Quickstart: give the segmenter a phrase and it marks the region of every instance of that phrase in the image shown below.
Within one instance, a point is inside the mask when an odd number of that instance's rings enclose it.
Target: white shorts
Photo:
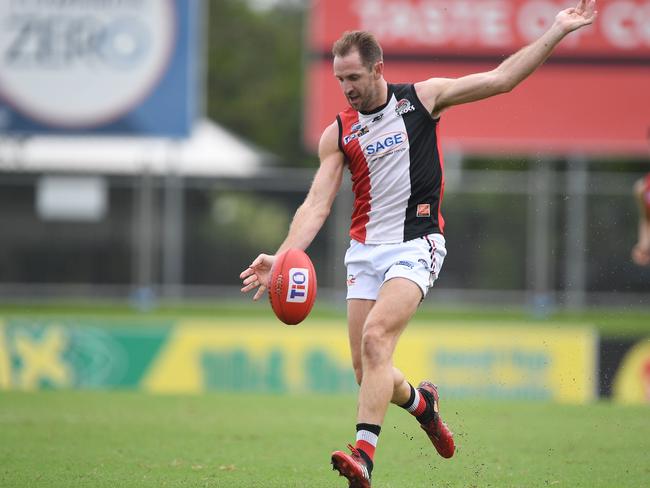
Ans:
[[[388,280],[398,277],[409,279],[419,286],[424,298],[438,276],[446,255],[445,240],[442,234],[432,234],[401,243],[391,244],[365,244],[352,240],[345,256],[345,264],[347,268],[347,299],[361,299],[376,300],[381,286]]]

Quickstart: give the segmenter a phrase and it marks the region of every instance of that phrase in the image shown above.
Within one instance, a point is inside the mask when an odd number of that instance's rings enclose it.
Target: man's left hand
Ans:
[[[556,23],[561,26],[564,31],[568,33],[578,29],[586,25],[592,24],[596,17],[598,12],[596,10],[596,0],[580,0],[576,7],[564,10],[559,13],[556,18]]]

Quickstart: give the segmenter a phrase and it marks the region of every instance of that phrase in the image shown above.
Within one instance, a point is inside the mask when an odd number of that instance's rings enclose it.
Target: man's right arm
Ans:
[[[304,250],[309,246],[323,225],[329,214],[335,198],[341,185],[344,166],[344,156],[338,147],[338,125],[336,122],[325,128],[319,144],[319,152],[320,166],[316,173],[307,196],[295,213],[287,236],[275,254],[291,248],[298,248]],[[240,276],[243,281],[243,286],[241,291],[245,293],[257,288],[253,299],[258,300],[267,288],[271,269],[276,255],[260,254]]]
[[[292,221],[287,237],[277,251],[278,253],[290,248],[298,248],[305,250],[311,243],[329,215],[332,205],[341,185],[344,166],[344,157],[338,146],[338,126],[336,122],[325,128],[319,144],[319,152],[320,166],[316,173],[307,196],[302,204],[297,210]]]

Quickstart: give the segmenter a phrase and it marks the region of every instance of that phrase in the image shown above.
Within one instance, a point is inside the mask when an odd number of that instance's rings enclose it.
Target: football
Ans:
[[[317,282],[315,270],[310,258],[304,251],[296,248],[291,248],[277,255],[271,271],[268,293],[272,309],[279,320],[289,325],[295,325],[301,322],[307,317],[311,310],[317,294]]]

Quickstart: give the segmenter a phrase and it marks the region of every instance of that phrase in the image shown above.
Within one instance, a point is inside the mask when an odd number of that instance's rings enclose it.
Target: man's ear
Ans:
[[[373,68],[373,74],[375,79],[377,80],[383,77],[384,67],[384,63],[383,61],[380,61],[376,62]]]

